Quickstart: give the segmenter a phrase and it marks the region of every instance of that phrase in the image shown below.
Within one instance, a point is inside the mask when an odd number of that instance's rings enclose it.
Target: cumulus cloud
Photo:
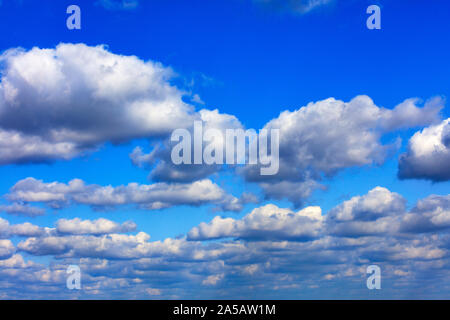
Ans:
[[[327,215],[327,223],[328,233],[336,236],[353,237],[357,237],[379,235],[383,234],[388,235],[396,232],[399,227],[399,217],[405,214],[406,210],[406,200],[400,195],[381,187],[376,187],[363,196],[356,196],[344,202],[331,210]]]
[[[219,247],[214,250],[203,247],[200,243],[190,242],[183,239],[176,239],[168,238],[162,241],[150,241],[150,235],[144,232],[140,232],[135,235],[117,234],[92,235],[88,234],[82,235],[73,235],[51,234],[41,237],[30,237],[20,242],[16,247],[20,250],[36,256],[51,255],[61,258],[81,258],[114,259],[129,260],[147,258],[157,259],[162,258],[170,260],[198,261],[209,260],[216,258],[222,254],[224,250]]]
[[[132,232],[136,230],[136,224],[131,221],[127,221],[121,224],[107,219],[101,218],[94,220],[83,220],[79,218],[69,219],[60,219],[56,221],[55,228],[44,228],[27,222],[20,224],[11,225],[7,220],[0,218],[0,238],[7,238],[12,236],[31,237],[67,236],[70,235],[87,235],[98,236],[108,234],[116,234]]]
[[[439,124],[428,127],[414,134],[409,141],[408,145],[407,152],[401,155],[399,161],[399,170],[398,175],[400,179],[425,179],[437,182],[450,180],[450,118],[443,121]]]
[[[57,159],[68,159],[94,149],[105,142],[119,143],[135,138],[159,137],[170,134],[174,128],[183,128],[197,117],[192,106],[185,104],[182,100],[183,93],[168,82],[174,73],[169,69],[153,61],[144,61],[134,56],[124,56],[111,53],[103,46],[92,47],[82,44],[61,44],[53,49],[34,48],[28,51],[21,49],[9,49],[0,56],[2,66],[0,89],[0,164],[49,161]]]
[[[280,168],[278,174],[271,176],[260,176],[260,165],[248,165],[244,167],[237,167],[237,172],[243,175],[246,181],[259,184],[267,199],[289,200],[297,207],[301,206],[306,198],[310,197],[315,190],[327,188],[320,182],[324,175],[329,177],[346,168],[383,163],[387,156],[391,155],[399,146],[399,140],[383,143],[382,138],[388,133],[403,129],[427,125],[438,122],[443,104],[442,98],[434,98],[419,106],[419,99],[408,99],[391,109],[379,107],[368,96],[357,96],[349,102],[340,101],[333,98],[311,103],[295,111],[285,111],[264,126],[266,130],[280,129]],[[210,165],[174,165],[171,159],[171,145],[167,140],[153,147],[151,152],[145,154],[142,147],[136,147],[129,156],[135,165],[151,170],[150,178],[157,181],[170,182],[190,182],[207,177],[216,172],[223,170],[224,166]],[[216,110],[200,110],[199,114],[205,128],[213,128],[223,131],[228,128],[243,130],[244,126],[234,116],[220,113]]]
[[[47,162],[58,159],[68,160],[83,153],[84,149],[79,149],[73,142],[69,141],[62,142],[54,141],[48,141],[42,137],[26,135],[18,131],[4,130],[0,126],[0,164],[23,163],[34,163]]]
[[[210,180],[201,180],[188,184],[176,184],[158,183],[147,185],[132,183],[116,187],[110,186],[86,185],[81,179],[74,179],[68,183],[54,182],[48,183],[32,178],[27,178],[16,183],[11,189],[7,197],[10,201],[18,201],[26,203],[44,203],[53,208],[60,208],[70,204],[81,204],[91,206],[95,209],[103,209],[113,208],[124,205],[134,205],[146,210],[156,210],[179,205],[185,205],[198,206],[206,204],[212,204],[225,211],[240,211],[243,205],[243,201],[227,193],[221,188]]]
[[[146,289],[146,292],[151,296],[160,296],[161,294],[161,290],[153,288],[150,288]]]
[[[0,218],[0,238],[6,238],[14,236],[31,237],[37,236],[41,236],[49,232],[49,229],[40,227],[32,224],[28,222],[21,224],[10,225],[9,221],[4,219]]]
[[[372,221],[385,216],[399,214],[403,213],[405,209],[405,199],[400,195],[382,187],[376,187],[363,196],[356,196],[347,201],[346,201],[329,212],[328,218],[340,222],[358,220]]]
[[[402,224],[401,229],[405,232],[411,232],[415,233],[426,232],[435,232],[441,230],[450,228],[450,195],[443,196],[433,195],[419,201],[415,207],[407,214],[402,219]]]
[[[33,217],[40,216],[45,214],[45,210],[41,208],[37,207],[33,207],[28,205],[24,205],[19,203],[12,203],[14,204],[6,205],[0,205],[0,212],[5,212],[12,215],[24,216]]]
[[[349,102],[345,102],[331,98],[321,101],[313,102],[295,111],[284,111],[279,116],[266,124],[265,129],[280,129],[280,169],[277,175],[271,176],[260,176],[258,166],[248,166],[243,170],[243,174],[247,181],[259,183],[265,191],[268,198],[281,199],[286,198],[298,206],[316,189],[325,187],[319,182],[323,175],[331,176],[340,170],[351,167],[383,163],[386,157],[397,147],[396,143],[384,144],[380,141],[384,134],[400,129],[425,125],[438,121],[440,111],[443,106],[442,100],[438,98],[433,99],[425,103],[424,107],[419,107],[417,99],[409,99],[400,104],[393,109],[388,109],[376,106],[368,96],[357,96]]]
[[[82,220],[78,218],[75,218],[70,220],[66,219],[61,219],[57,221],[56,226],[56,231],[61,234],[65,234],[80,235],[85,234],[98,235],[114,233],[125,233],[133,231],[136,229],[136,224],[131,221],[124,222],[123,224],[119,224],[113,221],[106,219],[102,218],[95,220]]]
[[[353,197],[330,210],[326,215],[322,216],[320,207],[307,207],[297,212],[270,204],[255,209],[249,214],[239,220],[217,216],[210,223],[203,223],[191,229],[187,235],[188,241],[199,241],[230,238],[240,239],[248,241],[313,241],[317,239],[324,240],[328,237],[357,238],[374,237],[403,237],[407,234],[422,234],[430,232],[444,231],[450,227],[450,199],[448,195],[444,196],[434,195],[418,201],[415,207],[408,212],[406,205],[406,199],[399,194],[382,187],[376,187],[364,195]]]
[[[0,238],[3,237],[8,234],[9,230],[9,222],[7,220],[0,218]]]
[[[188,240],[206,240],[232,237],[236,238],[254,240],[311,240],[319,235],[322,224],[321,208],[317,207],[308,207],[297,212],[293,212],[288,209],[283,209],[271,204],[255,209],[241,220],[237,220],[230,218],[215,217],[209,224],[203,223],[191,230],[188,234]]]
[[[418,201],[416,205],[409,211],[406,208],[406,200],[400,195],[385,188],[380,187],[376,187],[363,196],[356,196],[344,202],[331,210],[326,217],[327,234],[342,237],[391,236],[403,237],[413,234],[421,234],[441,232],[445,233],[450,227],[450,195],[432,195]]]
[[[196,164],[182,164],[176,165],[172,162],[171,155],[171,145],[167,142],[163,142],[162,144],[156,145],[150,153],[144,154],[142,147],[136,147],[129,156],[133,164],[142,168],[147,168],[151,170],[149,178],[155,181],[166,182],[172,182],[187,183],[206,178],[211,175],[221,170],[221,167],[216,165]]]
[[[32,224],[28,222],[24,222],[26,223],[13,225],[10,227],[10,231],[12,235],[25,237],[36,236],[40,236],[45,234],[45,233],[49,231],[45,228],[40,227]]]
[[[130,155],[131,163],[139,167],[151,169],[150,178],[155,181],[170,182],[190,182],[205,178],[216,172],[222,170],[224,166],[218,165],[196,164],[181,164],[175,165],[172,160],[171,154],[174,143],[167,139],[154,147],[150,153],[145,154],[142,147],[136,147]],[[224,137],[226,129],[241,129],[245,128],[235,116],[227,114],[221,113],[216,109],[212,110],[203,109],[198,112],[199,118],[202,122],[202,127],[204,132],[209,129],[219,130]],[[225,146],[224,141],[215,140],[213,141],[202,141],[203,151],[206,146],[214,146],[215,149],[222,149],[225,155]],[[193,122],[186,128],[190,133],[193,138]],[[194,148],[192,147],[191,153]]]
[[[0,260],[0,267],[5,268],[5,267],[10,268],[23,268],[32,265],[32,263],[30,262],[26,263],[22,256],[19,254],[13,254],[15,255],[9,257],[8,259]]]
[[[214,286],[220,281],[224,278],[224,274],[219,274],[217,275],[211,275],[209,276],[204,280],[202,282],[203,285],[212,286]]]
[[[150,237],[148,234],[141,232],[136,235],[108,234],[100,237],[91,235],[48,236],[46,237],[31,237],[19,243],[18,248],[22,251],[36,255],[77,256],[107,258],[121,258],[123,259],[142,255],[150,249],[146,244]]]
[[[9,240],[0,240],[0,261],[4,259],[10,258],[14,253],[15,252],[15,248],[11,241]]]

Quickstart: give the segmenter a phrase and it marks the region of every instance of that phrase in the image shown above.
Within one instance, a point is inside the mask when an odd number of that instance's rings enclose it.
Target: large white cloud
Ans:
[[[376,187],[363,196],[356,196],[342,203],[332,210],[330,212],[327,217],[338,222],[359,220],[366,221],[372,221],[385,216],[401,214],[405,211],[405,199],[400,195],[382,187]]]
[[[0,218],[0,238],[8,238],[14,236],[30,237],[37,236],[42,236],[50,231],[50,229],[37,226],[27,222],[20,224],[10,225],[9,221],[2,218]]]
[[[383,163],[390,151],[395,150],[397,143],[384,144],[380,141],[384,134],[401,129],[425,125],[439,121],[439,113],[443,106],[442,100],[438,98],[428,101],[421,109],[418,105],[418,99],[409,99],[400,104],[393,109],[380,108],[367,96],[357,96],[349,102],[340,101],[333,98],[311,103],[295,111],[284,111],[279,116],[266,124],[265,129],[280,129],[280,168],[279,173],[273,176],[260,176],[258,166],[249,166],[242,171],[247,180],[260,183],[269,198],[281,199],[286,198],[299,206],[304,198],[309,196],[316,188],[324,188],[319,182],[323,175],[330,176],[343,169],[351,167]]]
[[[386,134],[399,130],[431,124],[439,121],[443,102],[439,97],[428,101],[420,108],[418,99],[408,99],[391,109],[379,107],[368,96],[358,96],[348,102],[331,98],[321,101],[311,103],[295,111],[284,111],[276,118],[265,124],[264,129],[280,129],[280,170],[275,176],[260,176],[260,165],[248,165],[244,168],[238,167],[238,173],[242,174],[247,181],[258,183],[267,198],[280,199],[288,199],[298,207],[317,189],[327,188],[320,182],[323,176],[331,176],[341,170],[352,167],[383,163],[387,156],[393,153],[399,145],[399,139],[386,144],[381,141]],[[223,170],[223,166],[211,165],[173,165],[170,155],[171,151],[170,143],[164,142],[146,155],[140,146],[134,150],[130,156],[134,164],[151,169],[150,177],[155,180],[169,182],[190,182],[207,177],[215,172]],[[202,110],[198,113],[206,128],[215,128],[223,131],[228,128],[245,128],[234,116],[220,113],[216,110]]]
[[[223,218],[217,217],[207,224],[203,223],[191,230],[188,234],[188,239],[193,240],[204,240],[233,237],[242,239],[265,240],[284,240],[288,239],[295,240],[310,240],[320,235],[323,219],[320,207],[308,207],[297,212],[293,212],[288,209],[284,209],[270,204],[265,206],[255,209],[241,220],[237,220],[230,218]]]
[[[0,87],[0,163],[47,161],[55,159],[69,159],[85,151],[90,150],[107,141],[117,143],[140,137],[151,137],[167,135],[175,128],[183,128],[196,117],[193,108],[182,101],[183,92],[168,83],[173,72],[159,63],[141,60],[134,56],[124,56],[111,53],[103,46],[92,47],[82,44],[60,44],[54,49],[46,49],[34,48],[30,50],[11,49],[3,53],[0,57],[2,68]]]
[[[15,252],[15,248],[13,244],[10,240],[0,240],[0,261],[4,259],[10,258],[14,253]]]
[[[396,233],[399,228],[399,220],[406,212],[406,200],[400,195],[385,188],[380,187],[376,187],[363,196],[356,196],[346,201],[332,209],[327,215],[327,232],[332,235],[336,236],[351,237],[359,237],[379,235],[388,235]]]
[[[450,118],[443,121],[439,124],[428,127],[414,134],[412,138],[409,140],[407,152],[401,155],[399,161],[399,172],[398,174],[401,179],[426,179],[434,181],[450,181]]]

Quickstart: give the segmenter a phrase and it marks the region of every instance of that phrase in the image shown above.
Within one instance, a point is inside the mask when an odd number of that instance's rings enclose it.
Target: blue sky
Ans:
[[[0,298],[240,298],[449,298],[449,263],[450,191],[449,98],[449,4],[445,1],[399,1],[331,0],[306,11],[308,1],[205,0],[52,1],[4,0],[0,6],[0,186]],[[143,156],[167,142],[173,128],[190,127],[195,116],[225,126],[229,118],[246,128],[280,128],[280,173],[272,178],[255,177],[249,168],[172,167],[163,150],[139,165],[131,155],[140,146]],[[365,288],[365,268],[372,263],[382,266],[383,289],[375,292]],[[64,286],[68,264],[81,265],[83,290],[70,291]],[[366,8],[373,3],[381,6],[382,30],[366,29]],[[81,6],[81,30],[66,29],[66,8],[73,3]],[[134,107],[143,102],[146,120],[136,119]],[[191,177],[183,180],[167,177],[174,172]]]

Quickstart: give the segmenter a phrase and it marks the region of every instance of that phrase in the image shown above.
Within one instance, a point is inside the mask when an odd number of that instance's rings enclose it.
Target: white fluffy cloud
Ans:
[[[44,228],[27,222],[20,224],[11,225],[7,220],[0,218],[0,238],[6,238],[14,236],[27,237],[41,237],[77,235],[85,235],[98,236],[108,234],[116,234],[132,232],[136,230],[136,224],[131,221],[127,221],[121,224],[107,219],[101,218],[94,220],[81,220],[80,218],[68,219],[60,219],[56,221],[55,228]]]
[[[150,235],[144,232],[140,232],[135,235],[117,234],[92,235],[88,234],[80,235],[72,235],[50,234],[38,237],[30,237],[20,242],[16,247],[20,250],[36,256],[48,255],[52,255],[63,258],[89,258],[134,260],[132,259],[150,258],[155,259],[164,258],[168,260],[184,260],[201,261],[207,259],[213,259],[223,254],[223,250],[217,248],[217,250],[209,250],[205,248],[199,243],[186,241],[185,239],[176,239],[168,238],[163,241],[150,241]]]
[[[230,218],[225,218],[217,217],[207,224],[203,223],[191,230],[188,234],[188,240],[205,240],[231,237],[252,240],[310,240],[318,236],[321,230],[323,218],[319,207],[308,207],[297,212],[293,212],[288,209],[279,208],[274,205],[270,204],[255,209],[241,220],[237,220]]]
[[[12,203],[14,204],[6,205],[0,205],[0,212],[5,212],[12,215],[34,217],[43,215],[45,212],[45,210],[41,208],[35,207],[30,206],[17,203]]]
[[[43,228],[32,224],[28,222],[21,224],[10,225],[9,221],[4,219],[0,218],[0,239],[15,236],[29,237],[38,236],[42,236],[47,233],[50,229]]]
[[[401,227],[402,231],[415,233],[420,232],[434,232],[450,228],[450,195],[443,196],[433,195],[419,201],[415,207],[407,214],[402,219],[402,225]]]
[[[330,234],[338,236],[351,237],[356,237],[385,234],[386,235],[397,231],[398,227],[398,217],[402,216],[406,211],[406,201],[402,196],[387,189],[380,187],[376,187],[363,196],[356,196],[332,209],[327,215],[327,227]]]
[[[155,181],[172,182],[190,182],[208,177],[212,174],[221,170],[223,166],[217,165],[182,164],[176,165],[172,162],[171,155],[173,144],[168,140],[164,140],[158,146],[157,144],[149,154],[144,154],[142,147],[136,147],[130,155],[130,157],[134,165],[145,168],[151,168],[150,178]],[[203,109],[198,112],[199,118],[202,122],[204,131],[211,129],[219,130],[225,136],[225,129],[241,129],[244,127],[235,116],[227,114],[221,113],[216,109],[212,110]],[[216,149],[225,149],[224,141],[215,141],[209,142],[204,142],[202,147],[213,144]],[[193,122],[185,128],[190,131],[193,137]]]
[[[340,169],[355,166],[360,166],[383,161],[388,147],[381,144],[380,137],[384,132],[403,128],[425,125],[439,118],[439,112],[443,107],[439,100],[432,100],[422,108],[417,107],[412,100],[407,100],[392,110],[379,107],[367,96],[359,96],[346,103],[332,98],[310,104],[293,112],[285,111],[281,113],[279,117],[271,121],[265,127],[269,129],[280,128],[280,147],[283,161],[294,164],[296,170],[310,167],[326,174],[331,174]],[[291,168],[286,165],[287,174]],[[405,109],[411,110],[406,114]]]
[[[399,177],[402,179],[426,179],[434,181],[445,181],[450,180],[450,118],[443,121],[439,124],[428,127],[414,134],[412,138],[409,140],[407,152],[401,155],[399,162]]]
[[[183,93],[168,83],[172,74],[171,70],[151,61],[143,61],[136,57],[117,55],[110,52],[103,46],[92,47],[82,44],[60,44],[54,49],[46,49],[34,48],[28,51],[20,49],[10,49],[1,55],[2,70],[0,88],[0,164],[12,163],[50,161],[56,159],[69,159],[85,151],[94,149],[106,141],[117,143],[136,138],[168,135],[175,128],[183,128],[196,117],[192,107],[181,101]]]
[[[28,222],[24,222],[26,223],[13,225],[10,227],[10,231],[12,235],[25,237],[36,236],[40,236],[45,234],[45,233],[49,231],[48,229],[37,226],[32,224]]]
[[[54,208],[60,208],[71,203],[88,205],[98,209],[106,209],[124,205],[135,205],[146,210],[155,210],[180,205],[186,205],[199,206],[205,204],[215,204],[220,210],[237,211],[242,210],[242,201],[233,196],[228,194],[221,188],[210,180],[201,180],[188,184],[174,184],[158,183],[147,185],[132,183],[116,187],[110,186],[86,185],[81,179],[75,179],[66,184],[58,182],[47,183],[33,178],[27,178],[16,183],[11,189],[7,197],[11,201],[30,203],[45,203]]]
[[[279,117],[266,124],[265,129],[280,129],[280,169],[278,174],[273,176],[260,176],[258,166],[248,166],[243,172],[248,181],[260,183],[269,198],[281,199],[286,198],[299,206],[304,198],[309,196],[314,189],[323,188],[319,182],[323,175],[330,176],[343,169],[351,167],[382,163],[391,150],[395,149],[396,144],[383,144],[380,139],[385,133],[401,129],[430,124],[439,120],[439,113],[443,106],[441,99],[437,98],[428,101],[422,108],[418,107],[416,99],[408,99],[391,110],[376,106],[368,96],[357,96],[349,102],[340,101],[333,98],[311,103],[295,111],[283,111]]]
[[[346,201],[330,211],[328,218],[341,222],[344,221],[362,220],[369,221],[373,221],[384,216],[400,214],[404,212],[405,208],[405,199],[400,195],[382,187],[376,187],[363,196],[356,196],[347,201]]]
[[[23,251],[36,255],[77,256],[93,257],[112,258],[123,258],[138,257],[144,254],[149,250],[147,242],[151,237],[145,233],[141,232],[136,235],[111,234],[102,236],[84,235],[55,236],[39,237],[30,237],[18,244],[18,248]]]
[[[136,223],[129,221],[122,223],[124,224],[119,224],[113,221],[102,218],[95,220],[82,220],[78,218],[75,218],[70,220],[66,219],[61,219],[57,221],[56,226],[56,231],[61,234],[65,234],[80,235],[85,234],[98,235],[114,233],[125,233],[133,231],[136,229]]]

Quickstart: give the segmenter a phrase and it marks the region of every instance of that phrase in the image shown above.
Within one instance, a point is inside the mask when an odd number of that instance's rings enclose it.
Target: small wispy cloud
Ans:
[[[102,6],[107,9],[110,10],[132,10],[137,8],[139,4],[139,0],[98,0],[95,4]]]
[[[256,2],[268,5],[275,9],[288,10],[297,13],[302,14],[307,13],[322,6],[332,3],[335,0],[253,0]]]

